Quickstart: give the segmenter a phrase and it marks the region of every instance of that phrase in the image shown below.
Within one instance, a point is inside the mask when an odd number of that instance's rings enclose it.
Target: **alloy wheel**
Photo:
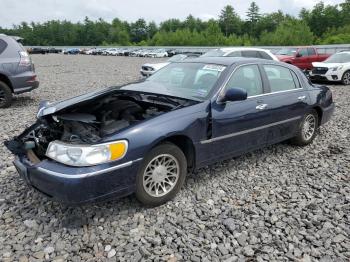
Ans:
[[[350,85],[350,72],[346,72],[343,77],[343,83],[346,85]]]
[[[312,114],[310,114],[305,117],[305,118],[302,129],[302,134],[303,138],[307,141],[311,139],[313,136],[316,130],[316,119],[314,115]]]
[[[161,197],[169,193],[175,186],[179,178],[180,172],[180,168],[178,160],[173,156],[169,154],[162,154],[153,158],[148,164],[144,172],[143,179],[143,185],[144,189],[150,196],[155,197]]]

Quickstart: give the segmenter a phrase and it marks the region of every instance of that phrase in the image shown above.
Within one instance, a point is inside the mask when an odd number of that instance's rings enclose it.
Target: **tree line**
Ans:
[[[218,19],[212,19],[205,21],[190,15],[185,20],[169,19],[158,24],[154,22],[147,22],[142,18],[130,23],[116,18],[110,23],[101,18],[96,21],[92,21],[87,17],[81,22],[73,23],[66,20],[53,20],[41,23],[30,22],[32,23],[23,22],[8,29],[0,28],[0,33],[24,37],[24,45],[72,46],[128,45],[153,46],[238,46],[261,45],[298,45],[321,44],[335,44],[350,43],[350,0],[346,0],[338,5],[327,5],[322,2],[318,3],[310,10],[303,8],[297,18],[280,11],[264,14],[260,12],[260,8],[255,2],[251,3],[244,20],[238,15],[232,5],[225,6],[221,11]]]

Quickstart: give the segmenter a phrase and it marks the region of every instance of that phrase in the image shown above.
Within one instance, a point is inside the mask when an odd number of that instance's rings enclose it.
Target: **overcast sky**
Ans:
[[[141,17],[149,21],[154,21],[158,23],[169,18],[177,18],[184,19],[189,13],[202,19],[217,18],[220,11],[225,5],[230,4],[234,7],[238,14],[244,17],[250,2],[249,0],[0,0],[0,27],[6,28],[10,27],[14,24],[18,24],[23,21],[30,22],[30,21],[41,22],[54,19],[69,20],[74,22],[83,20],[85,15],[94,20],[100,18],[110,22],[113,18],[117,17],[123,20],[134,21]],[[296,15],[302,7],[310,8],[320,0],[255,0],[263,13],[271,12],[280,9],[289,14]],[[344,1],[340,0],[323,0],[327,4],[337,4]]]

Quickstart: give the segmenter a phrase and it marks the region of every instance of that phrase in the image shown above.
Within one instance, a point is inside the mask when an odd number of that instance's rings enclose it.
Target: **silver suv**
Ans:
[[[23,46],[13,37],[2,34],[0,34],[0,108],[5,108],[10,106],[12,101],[12,94],[18,94],[30,91],[38,87],[39,86],[39,82],[35,73],[34,66],[28,54]]]

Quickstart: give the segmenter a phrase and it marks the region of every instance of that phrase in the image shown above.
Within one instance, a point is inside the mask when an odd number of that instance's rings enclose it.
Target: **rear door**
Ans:
[[[265,103],[268,104],[270,116],[274,119],[274,124],[269,128],[267,136],[269,144],[278,142],[293,137],[302,118],[308,108],[309,98],[308,94],[302,87],[297,74],[287,67],[270,64],[262,65],[262,72],[264,73],[267,80],[269,92],[264,97]]]

